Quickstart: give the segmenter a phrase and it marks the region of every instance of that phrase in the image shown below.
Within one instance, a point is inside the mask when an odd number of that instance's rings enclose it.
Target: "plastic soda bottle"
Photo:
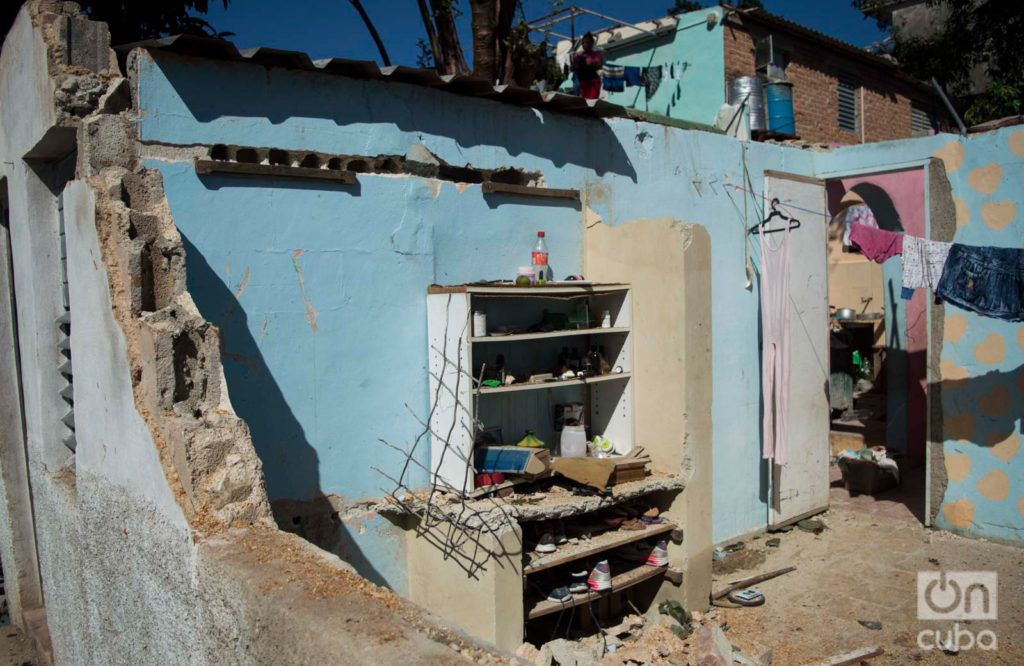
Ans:
[[[548,270],[549,258],[548,251],[545,240],[545,231],[537,231],[537,241],[532,251],[531,263],[535,272],[537,284],[544,284],[548,278]]]

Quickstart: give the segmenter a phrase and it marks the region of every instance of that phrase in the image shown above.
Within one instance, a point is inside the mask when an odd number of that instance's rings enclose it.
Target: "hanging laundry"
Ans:
[[[929,288],[934,292],[937,288],[951,247],[950,243],[929,240],[905,235],[903,241],[903,248],[902,252],[903,266],[902,287],[901,294],[903,299],[907,300],[911,299],[916,289]]]
[[[619,92],[624,91],[625,87],[624,70],[624,66],[609,64],[605,64],[603,68],[604,73],[602,87],[609,92]]]
[[[662,70],[661,66],[647,67],[642,70],[642,82],[645,88],[646,97],[648,101],[655,95],[660,85],[662,77],[661,78]]]
[[[787,221],[785,230],[779,233],[781,241],[773,247],[765,232],[760,234],[761,256],[761,272],[760,281],[763,348],[762,371],[762,388],[764,404],[763,429],[763,459],[773,459],[777,465],[785,465],[788,461],[788,411],[790,392],[789,242],[791,223]]]
[[[844,246],[851,247],[850,234],[851,228],[853,224],[861,224],[875,228],[879,228],[876,218],[870,208],[865,204],[854,204],[845,209],[844,213],[845,227],[843,239]]]
[[[890,258],[902,253],[903,243],[903,234],[880,229],[860,224],[852,224],[850,238],[851,244],[859,248],[867,258],[878,263],[883,263]]]
[[[634,66],[624,66],[624,78],[626,86],[638,86],[643,85],[642,80],[642,68]]]
[[[951,247],[936,292],[937,298],[980,315],[1015,322],[1024,322],[1024,249],[967,246],[955,243]]]

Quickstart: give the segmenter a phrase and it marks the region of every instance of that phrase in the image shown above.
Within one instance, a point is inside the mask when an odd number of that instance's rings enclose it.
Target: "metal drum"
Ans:
[[[765,87],[765,95],[767,103],[768,130],[785,134],[796,135],[793,105],[793,84],[788,82],[770,82]]]
[[[729,104],[736,105],[740,104],[746,99],[749,112],[750,130],[763,130],[768,129],[765,112],[764,97],[762,83],[758,76],[747,76],[732,80],[729,84]]]

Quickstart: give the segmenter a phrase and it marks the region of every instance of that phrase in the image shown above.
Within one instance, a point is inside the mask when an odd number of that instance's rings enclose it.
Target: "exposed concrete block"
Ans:
[[[106,23],[90,20],[82,16],[77,16],[67,20],[67,44],[66,48],[67,64],[76,67],[82,67],[94,73],[101,73],[109,71],[112,67],[116,68],[116,61],[110,48],[110,33]]]
[[[219,333],[213,325],[198,317],[189,316],[178,303],[155,312],[143,315],[140,321],[139,335],[142,375],[142,393],[147,407],[157,413],[172,411],[177,413],[198,415],[217,406],[220,399],[220,384],[217,380],[220,370]]]
[[[124,176],[123,181],[125,192],[125,204],[134,211],[147,212],[158,212],[166,210],[166,202],[161,173],[154,169],[145,169],[138,172],[128,174]]]
[[[262,463],[248,443],[250,435],[246,425],[240,418],[212,410],[205,418],[173,417],[166,421],[166,433],[175,467],[197,514],[211,514],[227,524],[266,523],[269,507],[262,489]]]
[[[135,130],[127,117],[122,115],[97,115],[84,120],[79,129],[78,147],[79,153],[78,171],[87,177],[95,174],[104,168],[114,166],[132,168],[136,159],[135,150]]]

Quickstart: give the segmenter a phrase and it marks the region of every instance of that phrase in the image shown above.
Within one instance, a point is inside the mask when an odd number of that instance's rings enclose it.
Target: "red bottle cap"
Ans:
[[[545,237],[545,232],[543,231],[538,231],[537,234],[538,237]]]

